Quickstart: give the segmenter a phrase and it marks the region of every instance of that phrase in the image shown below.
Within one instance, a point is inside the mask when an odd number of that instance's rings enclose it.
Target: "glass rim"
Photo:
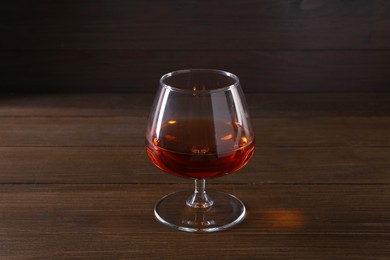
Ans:
[[[196,68],[194,69],[184,69],[172,71],[165,74],[160,78],[160,85],[172,91],[187,93],[193,94],[193,90],[189,89],[183,89],[175,87],[174,87],[163,82],[166,79],[173,76],[192,72],[208,72],[212,74],[217,74],[231,78],[236,81],[234,83],[225,87],[218,88],[209,90],[202,90],[202,93],[211,93],[227,91],[238,87],[240,83],[239,79],[235,74],[222,70],[216,69],[212,69]]]

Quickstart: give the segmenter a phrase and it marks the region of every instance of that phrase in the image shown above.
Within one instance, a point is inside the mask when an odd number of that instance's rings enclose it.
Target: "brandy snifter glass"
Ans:
[[[159,89],[154,101],[149,118],[146,134],[146,151],[150,159],[159,169],[176,176],[195,179],[195,189],[187,191],[178,191],[165,196],[156,205],[154,211],[156,218],[164,224],[183,231],[194,232],[210,232],[223,230],[237,224],[244,218],[246,211],[243,202],[231,194],[215,190],[205,191],[205,179],[215,178],[230,174],[240,169],[248,162],[254,153],[255,143],[254,133],[251,124],[245,99],[237,76],[226,71],[206,69],[190,69],[171,72],[161,77]]]

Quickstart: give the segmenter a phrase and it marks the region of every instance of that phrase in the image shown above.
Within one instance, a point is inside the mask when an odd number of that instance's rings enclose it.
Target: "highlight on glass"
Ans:
[[[220,191],[212,190],[206,191],[206,179],[221,177],[234,172],[245,166],[254,153],[255,139],[244,95],[237,76],[226,71],[207,69],[189,69],[172,72],[164,75],[160,80],[160,85],[150,112],[146,133],[146,148],[147,154],[155,166],[164,171],[176,176],[194,179],[195,188],[191,190],[174,192],[165,196],[156,204],[154,211],[156,218],[165,225],[184,231],[193,232],[211,232],[223,230],[235,225],[244,219],[246,208],[242,201],[233,195]]]

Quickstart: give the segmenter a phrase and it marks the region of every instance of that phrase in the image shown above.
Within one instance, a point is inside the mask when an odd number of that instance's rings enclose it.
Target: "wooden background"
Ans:
[[[0,93],[0,150],[0,259],[171,259],[194,258],[227,259],[387,259],[390,254],[390,92],[390,70],[390,1],[386,0],[163,0],[0,0]],[[157,200],[168,193],[191,187],[190,181],[164,174],[149,162],[144,149],[144,134],[148,114],[160,76],[168,71],[191,67],[219,68],[235,73],[241,78],[247,98],[256,136],[256,153],[247,166],[238,173],[210,181],[210,187],[231,193],[242,199],[248,207],[248,218],[237,227],[221,233],[196,236],[164,227],[154,219],[153,207]],[[34,94],[5,92],[56,92]]]
[[[159,78],[164,72],[184,68],[199,67],[224,69],[240,75],[245,92],[357,92],[388,91],[390,80],[390,2],[386,0],[323,0],[217,0],[213,1],[197,0],[190,1],[96,0],[64,1],[36,0],[2,0],[0,4],[0,85],[2,92],[37,91],[137,92],[155,92]]]

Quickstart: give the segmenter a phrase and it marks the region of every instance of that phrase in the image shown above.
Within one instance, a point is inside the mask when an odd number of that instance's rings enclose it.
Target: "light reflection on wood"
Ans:
[[[299,210],[295,209],[283,209],[271,208],[264,210],[262,216],[266,226],[273,229],[284,230],[298,230],[303,228],[306,224],[306,220],[303,212]]]

